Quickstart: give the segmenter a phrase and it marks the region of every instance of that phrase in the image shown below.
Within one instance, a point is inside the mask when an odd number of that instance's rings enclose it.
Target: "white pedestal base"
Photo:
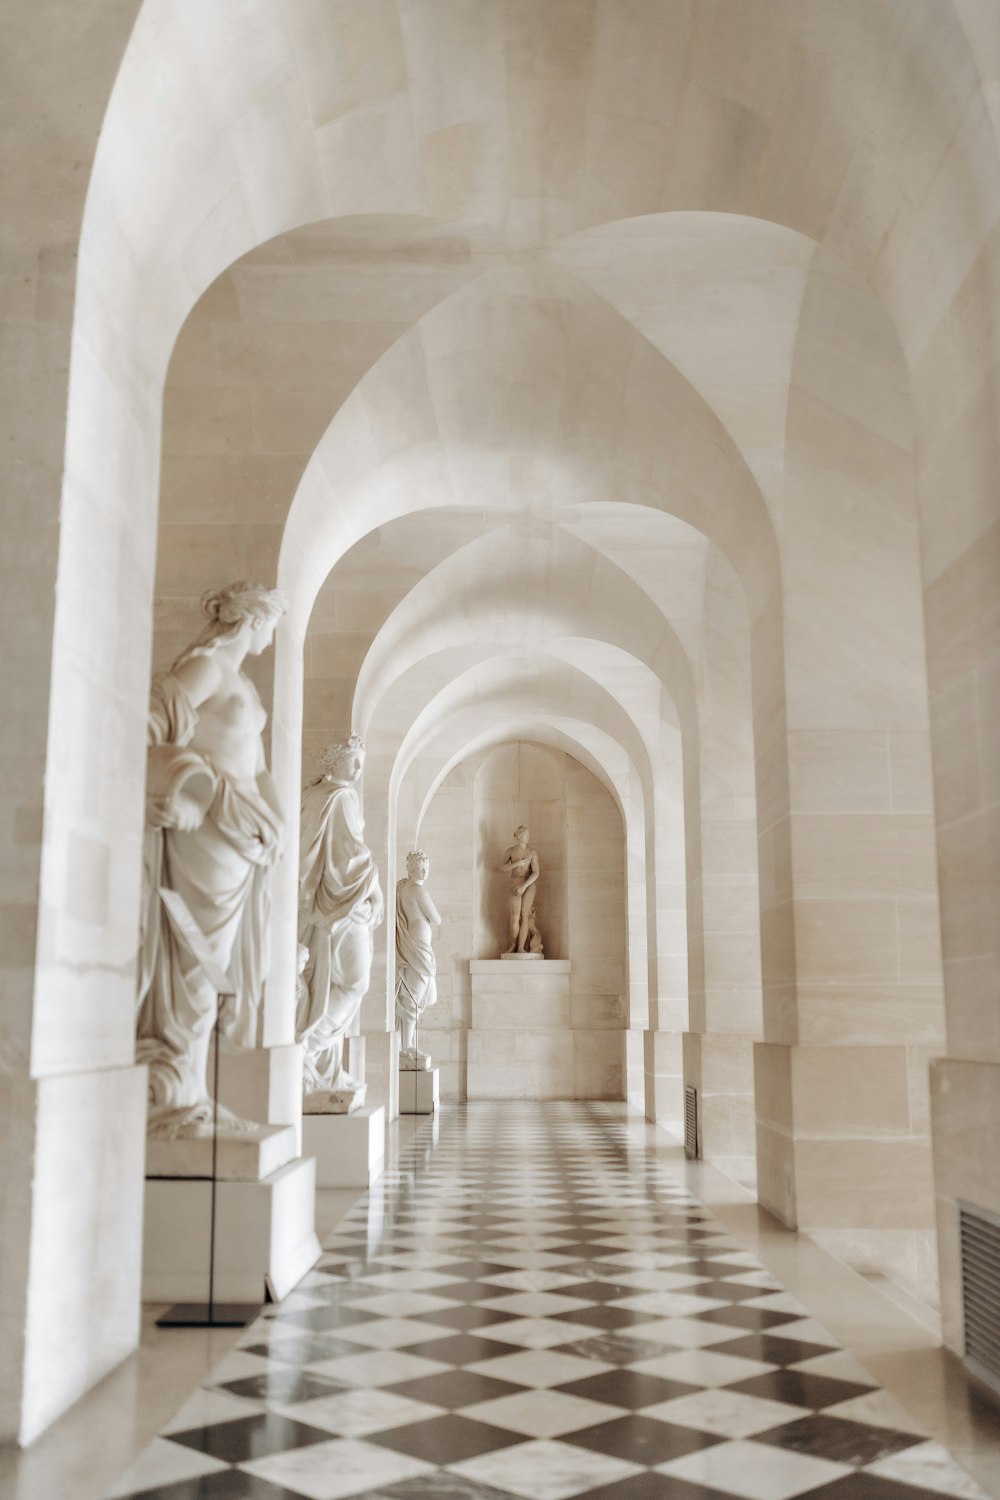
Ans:
[[[400,1115],[432,1115],[439,1105],[439,1087],[440,1071],[436,1068],[421,1070],[409,1070],[401,1068],[399,1073]]]
[[[383,1106],[367,1106],[349,1115],[303,1115],[303,1151],[316,1158],[316,1185],[321,1188],[368,1187],[381,1175],[384,1164],[385,1136],[385,1111]]]
[[[221,1181],[261,1182],[296,1157],[296,1131],[293,1125],[255,1125],[252,1135],[219,1134],[216,1151],[216,1177]],[[146,1177],[152,1179],[211,1179],[213,1163],[213,1142],[210,1136],[186,1137],[173,1140],[148,1139],[146,1151]]]
[[[267,1291],[275,1301],[284,1298],[318,1260],[321,1252],[314,1225],[315,1163],[311,1158],[298,1158],[259,1182],[217,1182],[214,1297],[216,1302],[263,1303]],[[143,1257],[143,1299],[160,1302],[208,1302],[211,1184],[208,1180],[151,1178],[147,1179]]]

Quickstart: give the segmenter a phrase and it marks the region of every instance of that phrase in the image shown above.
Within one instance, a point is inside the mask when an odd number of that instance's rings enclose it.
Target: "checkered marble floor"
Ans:
[[[109,1494],[139,1500],[448,1500],[744,1500],[929,1500],[943,1496],[985,1500],[978,1486],[765,1270],[653,1158],[630,1142],[622,1115],[599,1105],[481,1103],[449,1111],[428,1125],[330,1238],[319,1266],[281,1305],[267,1310]]]

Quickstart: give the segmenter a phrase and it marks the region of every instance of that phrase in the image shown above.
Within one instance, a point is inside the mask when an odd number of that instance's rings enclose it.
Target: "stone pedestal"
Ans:
[[[292,1160],[260,1181],[219,1181],[216,1185],[215,1268],[214,1291],[216,1302],[263,1303],[266,1294],[281,1301],[314,1265],[321,1253],[314,1225],[316,1174],[312,1158]],[[160,1302],[206,1302],[208,1298],[212,1182],[193,1178],[151,1178],[147,1180],[143,1256],[143,1299]]]
[[[290,1124],[295,1127],[297,1142],[302,1093],[302,1047],[295,1043],[231,1051],[223,1047],[220,1056],[219,1083],[219,1102],[241,1118],[273,1124]],[[208,1076],[212,1078],[212,1060],[210,1054]]]
[[[422,1115],[433,1114],[439,1103],[439,1069],[431,1068],[418,1070],[401,1068],[399,1074],[399,1111],[401,1115]]]
[[[258,1182],[275,1172],[293,1159],[297,1154],[296,1129],[290,1125],[257,1125],[249,1135],[220,1134],[215,1149],[211,1135],[170,1140],[146,1140],[146,1179],[211,1179],[213,1166],[213,1148],[215,1152],[215,1175],[219,1181]]]
[[[577,1034],[573,1031],[570,1004],[570,960],[531,959],[522,962],[499,960],[471,960],[472,1022],[468,1037],[468,1098],[573,1098],[586,1092],[578,1088],[575,1064]]]
[[[364,1107],[348,1115],[314,1114],[303,1116],[303,1150],[316,1159],[316,1186],[322,1188],[368,1187],[381,1175],[384,1164],[385,1140],[385,1108],[380,1105]]]

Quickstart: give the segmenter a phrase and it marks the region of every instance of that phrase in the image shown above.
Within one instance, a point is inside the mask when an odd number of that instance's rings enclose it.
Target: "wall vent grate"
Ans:
[[[965,1358],[971,1372],[1000,1393],[1000,1217],[968,1204],[960,1203],[960,1234],[965,1345]]]
[[[698,1114],[698,1092],[693,1086],[685,1086],[684,1135],[684,1145],[686,1157],[694,1159],[700,1157],[699,1121]]]

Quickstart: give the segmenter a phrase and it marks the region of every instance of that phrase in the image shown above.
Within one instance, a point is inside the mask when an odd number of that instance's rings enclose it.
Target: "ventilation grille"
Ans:
[[[1000,1218],[966,1204],[960,1204],[960,1227],[965,1345],[966,1360],[972,1372],[1000,1392]]]
[[[698,1093],[694,1087],[685,1086],[684,1138],[685,1155],[690,1158],[698,1158],[700,1154],[700,1145],[698,1129]]]

